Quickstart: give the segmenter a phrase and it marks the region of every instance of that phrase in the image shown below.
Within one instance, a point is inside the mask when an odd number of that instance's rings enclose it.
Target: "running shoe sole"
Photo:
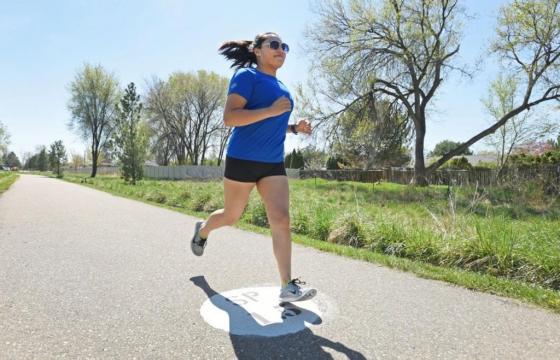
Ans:
[[[198,244],[199,240],[200,242],[199,231],[203,223],[203,221],[197,221],[195,225],[194,233],[193,237],[191,241],[191,249],[194,255],[198,256],[202,256],[206,245],[206,243],[202,246]]]
[[[282,304],[294,302],[305,301],[312,299],[317,294],[317,290],[315,289],[309,289],[306,294],[301,297],[297,299],[290,300],[279,298],[279,303]]]

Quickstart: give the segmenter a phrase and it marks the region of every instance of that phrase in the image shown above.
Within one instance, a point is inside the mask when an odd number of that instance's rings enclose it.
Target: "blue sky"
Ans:
[[[35,151],[36,146],[49,144],[61,138],[68,150],[84,154],[85,144],[67,129],[69,114],[67,107],[69,96],[68,86],[84,63],[99,64],[116,75],[122,87],[134,80],[141,92],[145,87],[145,81],[153,76],[165,78],[174,71],[195,71],[199,69],[214,71],[229,78],[232,74],[228,63],[217,54],[217,48],[223,41],[237,39],[252,39],[257,33],[276,30],[293,48],[278,75],[292,90],[297,82],[305,82],[311,59],[303,52],[301,45],[304,41],[303,32],[306,26],[314,22],[315,15],[312,11],[312,2],[301,0],[289,0],[269,2],[257,1],[200,1],[156,0],[118,1],[90,0],[12,1],[2,0],[0,18],[0,121],[7,127],[11,137],[10,149],[20,156],[26,151]],[[440,89],[427,126],[426,149],[431,150],[436,143],[445,139],[464,141],[488,126],[488,118],[480,101],[496,68],[492,61],[486,61],[472,81],[455,76],[448,79]],[[466,22],[459,62],[471,64],[484,55],[485,48],[493,35],[497,11],[504,0],[487,1],[464,1],[465,7],[475,17]],[[290,137],[287,143],[287,150],[303,145],[302,137]],[[477,151],[485,147],[481,143],[472,147]]]

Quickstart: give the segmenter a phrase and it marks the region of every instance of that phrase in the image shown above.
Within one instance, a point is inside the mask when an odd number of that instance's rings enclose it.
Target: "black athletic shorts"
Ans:
[[[264,177],[281,175],[286,176],[286,170],[285,172],[284,162],[276,163],[270,163],[246,160],[238,159],[227,156],[226,157],[224,177],[231,180],[242,182],[246,182],[255,183]]]

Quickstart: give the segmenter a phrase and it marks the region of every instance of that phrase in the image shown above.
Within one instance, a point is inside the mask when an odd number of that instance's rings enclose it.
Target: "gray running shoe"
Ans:
[[[289,282],[286,287],[282,288],[279,296],[279,300],[280,304],[288,302],[304,301],[308,300],[312,298],[316,295],[317,291],[316,289],[310,288],[305,289],[300,287],[300,285],[305,285],[305,282],[301,281],[297,278]]]
[[[204,222],[202,221],[197,221],[195,225],[194,234],[191,243],[191,249],[194,255],[198,256],[202,256],[205,248],[207,239],[204,239],[200,238],[199,232]]]

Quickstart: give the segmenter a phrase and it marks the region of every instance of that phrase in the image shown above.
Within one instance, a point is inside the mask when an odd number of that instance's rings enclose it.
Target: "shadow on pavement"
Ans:
[[[269,336],[241,335],[235,335],[231,333],[248,332],[255,334],[269,334],[274,332],[274,327],[282,327],[284,323],[275,323],[261,326],[243,307],[233,303],[212,289],[203,276],[197,276],[190,279],[194,284],[204,291],[214,306],[219,308],[228,314],[230,323],[230,339],[236,355],[238,359],[333,359],[332,355],[322,348],[329,348],[351,359],[366,359],[362,354],[349,348],[342,344],[314,334],[307,326],[301,331],[292,334],[273,337]],[[288,303],[284,311],[295,312],[299,315],[294,317],[290,320],[317,324],[322,321],[315,313]],[[286,316],[281,317],[285,320]]]

